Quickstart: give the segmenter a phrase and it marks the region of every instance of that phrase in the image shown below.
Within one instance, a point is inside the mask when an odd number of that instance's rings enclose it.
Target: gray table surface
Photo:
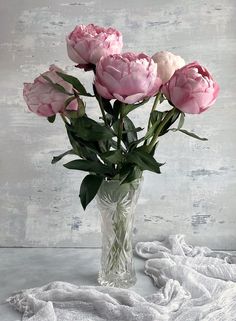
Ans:
[[[52,281],[64,281],[73,283],[79,285],[98,285],[97,280],[97,275],[100,263],[100,249],[82,248],[4,248],[0,248],[0,321],[20,321],[20,314],[14,311],[5,300],[12,294],[22,289],[41,286]],[[138,281],[133,288],[136,292],[144,296],[155,292],[155,288],[152,283],[151,279],[143,273],[144,269],[144,261],[135,257],[135,262]]]

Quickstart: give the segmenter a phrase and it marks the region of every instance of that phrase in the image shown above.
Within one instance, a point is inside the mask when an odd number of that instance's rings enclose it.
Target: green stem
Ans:
[[[124,104],[121,105],[120,114],[119,122],[118,131],[117,147],[117,149],[121,149],[122,131],[123,133],[123,108]]]
[[[60,114],[62,119],[66,125],[69,125],[69,123],[67,119],[63,113]]]
[[[148,132],[151,126],[151,115],[152,113],[156,108],[160,101],[162,93],[161,95],[160,91],[156,96],[152,107],[148,122],[147,132]],[[148,140],[147,138],[144,142],[144,145],[147,145],[148,144]]]
[[[174,108],[170,110],[165,117],[158,127],[157,130],[154,135],[149,145],[148,146],[148,151],[151,152],[153,148],[156,143],[159,136],[161,132],[164,127],[173,116],[176,110],[176,108]]]
[[[94,94],[99,104],[99,105],[102,115],[105,125],[108,126],[106,118],[106,116],[102,101],[101,97],[97,92],[95,86],[95,85],[93,86],[94,90]],[[95,78],[96,76],[96,66],[94,65],[92,65],[92,69],[94,73]]]
[[[106,116],[105,112],[102,102],[100,94],[98,97],[98,100],[100,108],[104,122],[106,126],[108,126],[106,118]]]
[[[159,92],[156,96],[154,102],[151,112],[151,113],[155,110],[157,106],[160,102],[161,96],[162,94]],[[151,117],[149,117],[148,128],[149,129],[150,129],[151,121]]]
[[[126,220],[127,220],[126,216],[123,218],[118,216],[118,219],[113,228],[114,228],[115,237],[114,242],[113,242],[109,251],[108,257],[107,268],[107,273],[111,273],[114,268],[118,271],[121,266],[122,268],[122,261],[126,258],[124,258],[126,255],[126,251],[130,250],[127,245],[126,232],[126,228],[127,224]]]

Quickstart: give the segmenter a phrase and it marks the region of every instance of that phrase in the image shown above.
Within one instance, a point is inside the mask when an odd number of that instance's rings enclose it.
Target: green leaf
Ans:
[[[70,96],[74,95],[73,94],[67,91],[66,91],[64,87],[57,83],[54,83],[53,86],[55,89],[62,93],[66,94]]]
[[[113,122],[113,116],[107,113],[106,113],[105,117],[107,125],[111,127]],[[101,117],[99,118],[103,120],[103,117]]]
[[[174,129],[181,132],[196,139],[203,141],[207,141],[209,139],[205,138],[202,138],[195,134],[187,131],[188,130],[182,129]]]
[[[119,171],[119,176],[118,178],[120,181],[122,183],[133,169],[134,166],[137,166],[131,163],[125,162],[127,163],[123,163]]]
[[[129,147],[130,151],[131,150],[137,147],[138,145],[139,144],[147,139],[151,138],[155,132],[157,127],[159,126],[158,122],[152,126],[148,131],[145,136],[135,141],[133,141]]]
[[[127,155],[127,161],[131,163],[133,163],[140,167],[143,170],[147,170],[152,171],[156,173],[160,173],[160,166],[164,165],[162,164],[157,162],[154,157],[143,149],[139,148],[133,150],[128,154]]]
[[[56,117],[56,115],[51,116],[47,117],[47,120],[51,123],[53,123],[55,121]]]
[[[179,121],[177,129],[180,130],[182,127],[184,123],[185,118],[185,114],[182,112],[181,112]]]
[[[112,127],[116,136],[118,135],[119,120],[117,120],[113,123]]]
[[[74,152],[81,157],[82,157],[81,150],[79,143],[76,138],[69,125],[66,126],[67,132],[67,133],[70,143],[73,148]]]
[[[77,114],[78,112],[78,117],[82,117],[85,116],[85,108],[86,106],[82,99],[79,98],[79,96],[77,96],[78,107]]]
[[[71,121],[73,124],[73,120],[77,119],[79,115],[78,116],[78,111],[72,110],[68,110],[67,112],[66,110],[66,115]]]
[[[89,174],[83,180],[80,187],[80,195],[79,193],[80,200],[84,210],[85,210],[87,206],[93,199],[97,193],[102,183],[103,179],[103,177],[95,175]]]
[[[137,134],[137,132],[135,126],[131,120],[131,119],[127,117],[129,116],[125,116],[123,120],[124,122],[125,135],[123,135],[125,142],[126,147],[128,147],[130,143],[131,143],[137,140],[138,139]]]
[[[91,146],[88,142],[84,143],[79,138],[78,140],[80,147],[80,149],[81,157],[88,160],[97,161],[98,159],[97,154],[99,154],[98,148],[94,146]]]
[[[97,90],[96,89],[95,85],[93,85],[93,90],[96,97],[100,105],[101,103],[105,111],[109,114],[113,116],[113,109],[111,104],[109,100],[104,98],[98,94]]]
[[[142,174],[142,170],[137,166],[130,166],[129,164],[129,168],[126,176],[123,177],[123,179],[121,179],[121,182],[122,184],[129,183],[135,180],[136,179],[141,178]]]
[[[111,138],[115,135],[114,134],[110,129],[99,124],[95,121],[89,118],[84,116],[84,117],[79,118],[76,120],[75,127],[77,136],[85,140],[86,141],[91,141],[106,140]]]
[[[82,84],[76,77],[66,74],[59,72],[56,73],[64,80],[69,83],[78,91],[80,95],[93,97],[93,95],[92,95],[86,91],[85,87]]]
[[[153,110],[155,111],[152,111],[150,116],[151,124],[154,125],[154,124],[157,125],[155,124],[159,125],[163,117],[164,115],[165,117],[165,112],[160,112],[162,111]]]
[[[54,156],[51,162],[53,164],[54,164],[61,160],[64,156],[68,155],[75,154],[74,150],[72,149],[70,150],[69,150],[57,156]]]
[[[150,152],[150,153],[154,158],[155,151],[159,143],[159,141],[157,141],[156,144],[155,144]],[[164,165],[164,163],[161,163],[161,165]],[[143,147],[148,147],[146,146],[140,146]]]
[[[136,127],[136,128],[125,130],[122,131],[123,134],[130,133],[136,133],[141,131],[145,128],[140,127]]]
[[[169,129],[169,128],[178,118],[181,112],[177,109],[175,109],[175,111],[172,117],[166,124],[163,128],[160,134],[158,135],[161,136],[167,133]]]
[[[118,119],[120,111],[121,111],[122,103],[120,101],[116,100],[115,101],[113,105],[113,113],[114,121],[116,121]]]
[[[146,134],[143,139],[144,140],[151,138],[154,134],[159,124],[157,121],[152,127],[151,125],[151,127]]]
[[[124,128],[126,132],[136,132],[139,130],[136,130],[136,128],[131,119],[127,116],[125,116],[123,120],[124,122]],[[141,129],[140,127],[137,129]]]
[[[111,147],[115,149],[117,149],[117,141],[116,141],[112,139],[111,139],[108,141],[110,146]],[[124,153],[125,151],[125,150],[123,146],[121,146],[121,149]]]
[[[144,99],[142,102],[134,104],[125,104],[122,112],[123,116],[127,116],[126,115],[140,106],[148,102],[149,98],[148,99]]]
[[[86,141],[76,135],[76,134],[73,127],[69,125],[67,125],[67,131],[70,142],[76,154],[77,154],[82,158],[89,159],[87,160],[97,161],[98,159],[97,155],[101,153],[100,147],[99,144],[101,142],[95,141]]]
[[[144,141],[151,138],[154,134],[157,128],[161,122],[162,120],[165,116],[167,112],[163,112],[154,110],[154,111],[151,112],[151,116],[150,117],[152,126],[151,126],[147,132],[144,137],[140,138],[139,140],[133,141],[132,146],[131,144],[130,149],[133,149],[139,145],[137,144],[139,144]]]
[[[103,105],[104,109],[108,114],[113,115],[113,111],[112,106],[109,100],[103,98],[103,97],[99,98],[101,99],[102,107]]]
[[[165,97],[163,94],[157,93],[160,94],[159,103],[160,104],[167,99]]]
[[[93,146],[90,145],[93,143],[84,142],[83,140],[76,136],[76,135],[72,130],[70,125],[67,125],[67,133],[71,144],[75,153],[76,154],[82,158],[84,158],[90,160],[97,161],[97,153],[98,153],[97,149]]]
[[[69,169],[85,171],[91,172],[105,176],[110,175],[111,173],[110,168],[109,168],[101,163],[89,160],[84,160],[78,159],[80,160],[74,160],[63,165],[65,167]]]
[[[148,153],[149,154],[154,157],[155,151],[156,148],[159,143],[159,141],[157,141],[151,150],[150,152],[149,147],[148,145],[143,145],[137,148],[140,152]],[[160,163],[159,162],[160,166],[164,165],[164,163]]]
[[[123,156],[120,150],[116,150],[112,151],[109,151],[100,155],[100,156],[104,161],[106,160],[112,163],[113,164],[117,164],[121,162],[122,162],[123,158]]]
[[[110,148],[108,141],[109,140],[100,140],[96,142],[98,145],[100,152],[99,150],[99,154],[101,153],[105,153],[108,149],[109,151],[109,146]]]
[[[51,86],[58,91],[62,93],[70,96],[73,95],[73,94],[67,91],[66,90],[64,87],[57,83],[55,83],[48,77],[42,74],[41,76],[50,83]]]
[[[133,104],[125,104],[123,110],[123,116],[125,116],[130,112],[137,108],[138,107],[139,107],[137,103],[137,105]]]

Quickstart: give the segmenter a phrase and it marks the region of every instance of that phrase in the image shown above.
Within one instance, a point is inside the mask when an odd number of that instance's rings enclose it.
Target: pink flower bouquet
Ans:
[[[71,149],[63,154],[53,158],[53,164],[65,155],[74,154],[77,158],[64,165],[68,169],[87,171],[88,174],[81,183],[80,196],[81,202],[84,209],[95,196],[104,180],[117,180],[122,184],[128,183],[142,176],[144,170],[160,173],[161,164],[157,162],[154,156],[157,143],[161,136],[171,130],[178,131],[198,139],[206,140],[182,128],[185,114],[199,114],[207,110],[216,100],[219,91],[219,87],[205,67],[196,62],[186,64],[182,58],[169,52],[159,52],[150,57],[142,52],[138,54],[131,52],[121,53],[123,43],[121,33],[113,28],[104,28],[91,24],[78,26],[66,37],[68,56],[81,68],[94,73],[93,93],[89,93],[77,78],[67,74],[55,66],[51,66],[49,70],[39,76],[31,83],[24,83],[24,98],[30,110],[38,115],[46,117],[52,123],[55,119],[56,115],[60,115],[64,123],[71,145]],[[137,108],[144,108],[148,110],[147,103],[154,99],[146,130],[136,126],[132,120],[132,111]],[[102,121],[96,121],[89,117],[89,106],[85,107],[84,100],[87,96],[96,98]],[[169,109],[163,112],[158,110],[158,105],[165,100],[169,102]]]

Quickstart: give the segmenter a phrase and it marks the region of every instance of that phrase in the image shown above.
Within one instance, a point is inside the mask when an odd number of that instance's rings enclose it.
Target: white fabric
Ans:
[[[215,252],[205,247],[193,247],[186,244],[183,235],[174,235],[161,242],[141,242],[136,245],[136,251],[138,255],[147,260],[145,266],[145,273],[153,279],[157,289],[155,293],[145,298],[130,290],[92,286],[77,286],[63,282],[54,282],[39,288],[24,290],[8,299],[11,305],[24,314],[23,321],[103,321],[180,321],[236,321],[236,282],[236,258],[228,253]]]

